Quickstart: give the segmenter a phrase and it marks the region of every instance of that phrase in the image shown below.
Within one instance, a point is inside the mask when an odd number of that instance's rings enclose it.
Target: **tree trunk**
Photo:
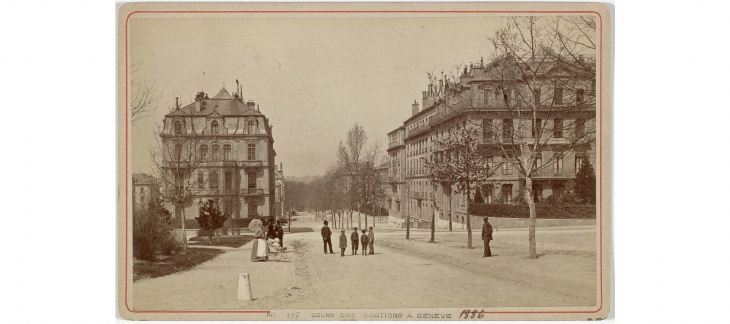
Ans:
[[[532,194],[532,181],[531,177],[525,177],[525,188],[527,200],[528,205],[530,214],[529,221],[529,245],[530,257],[533,259],[537,259],[538,257],[536,250],[536,208],[534,200]]]
[[[470,198],[470,186],[469,182],[467,182],[465,206],[466,208],[465,212],[467,217],[466,218],[468,238],[468,248],[471,249],[472,247],[472,234],[470,220],[469,206]]]
[[[433,202],[432,215],[431,234],[430,243],[435,243],[435,232],[436,214],[436,210],[435,206],[436,206],[435,202],[436,196],[435,197],[436,190],[435,186],[434,186],[432,194]]]
[[[291,211],[287,214],[289,214],[288,217],[288,230],[291,234],[291,213],[292,215]]]
[[[452,207],[452,199],[451,188],[449,185],[449,230],[451,233],[452,229],[452,216],[453,212]]]
[[[410,237],[410,216],[407,216],[406,219],[406,225],[407,223],[406,232],[406,239],[409,239]]]
[[[177,203],[180,207],[181,213],[181,218],[182,226],[181,224],[182,232],[182,240],[183,246],[182,251],[186,253],[187,245],[187,241],[185,223],[185,210],[182,203]]]
[[[358,228],[361,229],[362,229],[361,216],[360,210],[360,206],[359,204],[357,208],[358,214]]]

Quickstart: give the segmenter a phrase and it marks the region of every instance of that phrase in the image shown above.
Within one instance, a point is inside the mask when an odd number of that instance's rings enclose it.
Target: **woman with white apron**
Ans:
[[[252,262],[263,261],[267,261],[269,252],[268,246],[265,240],[266,231],[261,224],[259,220],[259,225],[254,234],[254,242],[252,250],[251,259]]]

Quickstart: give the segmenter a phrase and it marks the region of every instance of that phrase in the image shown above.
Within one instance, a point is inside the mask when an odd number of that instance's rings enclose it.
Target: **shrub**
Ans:
[[[575,205],[553,204],[542,203],[536,205],[537,218],[542,219],[596,219],[595,205]],[[474,204],[470,206],[470,215],[479,216],[516,218],[529,218],[529,210],[528,206],[524,205],[496,204]]]
[[[155,261],[157,253],[162,252],[163,248],[168,240],[174,240],[169,230],[170,212],[164,208],[159,200],[150,203],[146,208],[133,210],[133,256],[138,259],[148,261]],[[164,250],[175,249],[171,247],[165,247]]]

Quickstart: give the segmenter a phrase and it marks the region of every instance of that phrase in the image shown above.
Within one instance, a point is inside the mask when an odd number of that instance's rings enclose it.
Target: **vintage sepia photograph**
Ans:
[[[426,3],[376,4],[128,3],[119,7],[118,24],[118,313],[124,319],[337,320],[597,320],[607,318],[611,307],[610,112],[611,16],[607,6],[596,3]]]

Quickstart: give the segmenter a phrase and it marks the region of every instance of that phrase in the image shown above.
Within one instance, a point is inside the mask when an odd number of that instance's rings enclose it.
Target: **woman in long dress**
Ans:
[[[264,230],[263,225],[259,226],[254,235],[254,242],[252,250],[251,260],[252,262],[263,261],[267,261],[269,252],[268,246],[265,240],[265,235],[266,231]]]

